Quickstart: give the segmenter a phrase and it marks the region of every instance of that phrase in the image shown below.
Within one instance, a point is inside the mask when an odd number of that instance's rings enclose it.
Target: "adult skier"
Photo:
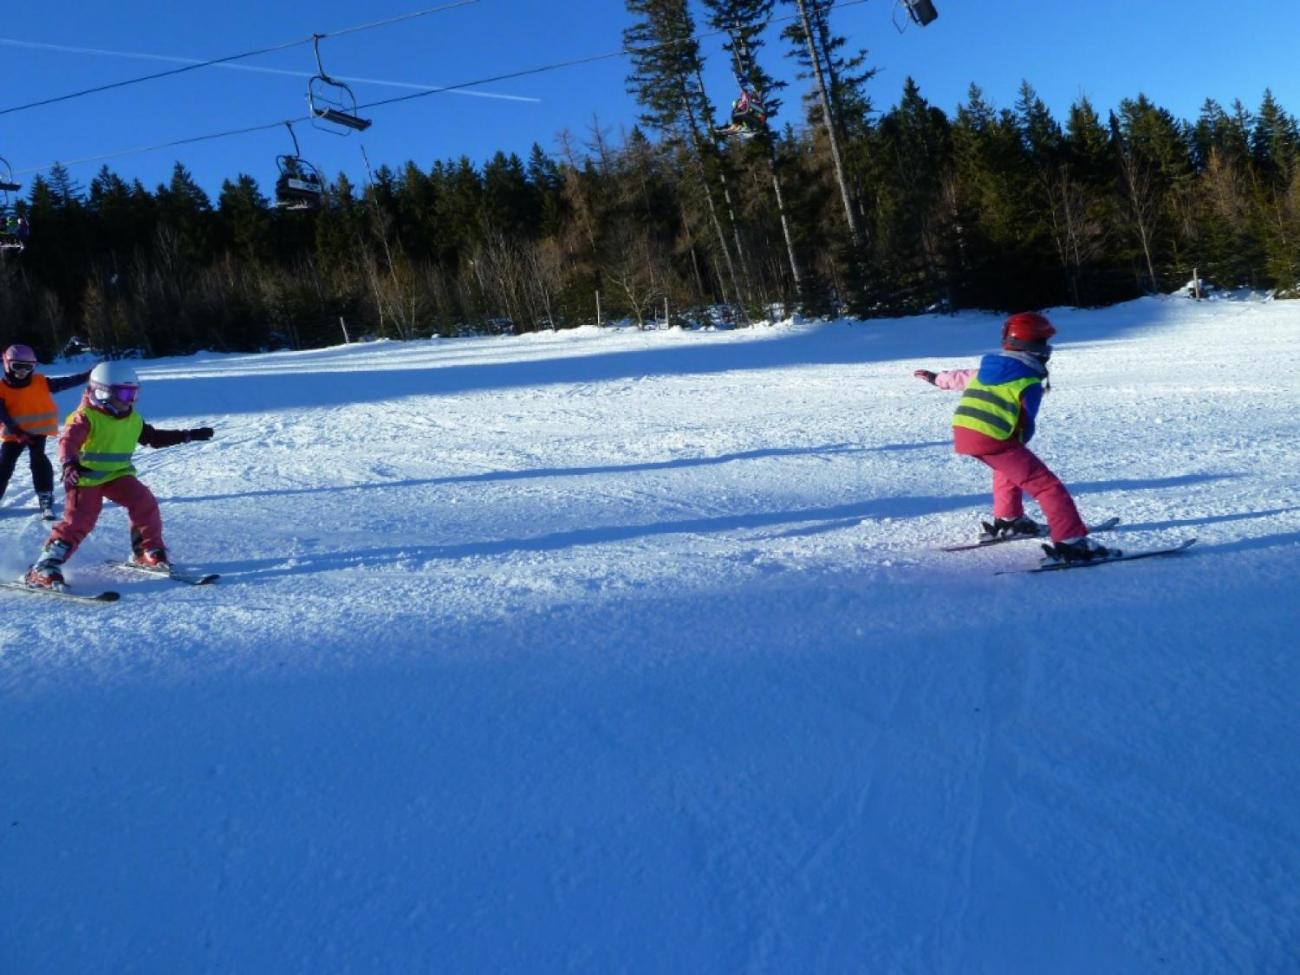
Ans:
[[[25,579],[29,585],[50,588],[63,586],[62,566],[96,524],[106,498],[128,509],[133,564],[162,572],[169,571],[159,508],[153,493],[137,479],[132,457],[137,443],[156,448],[212,439],[214,431],[210,426],[186,430],[163,430],[152,427],[133,409],[140,389],[136,371],[121,360],[99,363],[90,373],[88,387],[79,406],[69,415],[58,445],[67,500],[62,521],[55,526]]]
[[[52,394],[85,384],[90,375],[89,371],[66,377],[48,377],[36,371],[37,357],[29,346],[14,343],[3,352],[3,375],[0,379],[0,499],[4,495],[18,460],[24,449],[28,451],[33,483],[41,513],[49,520],[53,519],[53,470],[45,451],[46,439],[58,433],[58,412]]]
[[[1002,351],[983,356],[978,368],[935,372],[919,369],[912,375],[940,388],[964,392],[952,420],[955,452],[980,460],[993,470],[993,534],[1005,537],[1031,537],[1040,534],[1040,526],[1024,514],[1023,493],[1027,493],[1037,501],[1047,519],[1052,545],[1043,545],[1049,559],[1058,562],[1090,561],[1118,556],[1121,551],[1103,547],[1088,536],[1088,530],[1070,494],[1058,477],[1026,446],[1032,437],[1048,374],[1047,363],[1052,353],[1048,340],[1057,332],[1045,315],[1031,312],[1010,315],[1002,327]]]

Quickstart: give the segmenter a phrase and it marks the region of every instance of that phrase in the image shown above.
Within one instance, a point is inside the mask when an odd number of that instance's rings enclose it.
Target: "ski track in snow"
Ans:
[[[214,441],[136,455],[143,478],[161,499],[172,557],[223,578],[210,588],[137,577],[101,564],[126,550],[126,518],[112,506],[68,568],[74,587],[122,591],[119,604],[89,607],[0,592],[0,972],[659,971],[1008,973],[1292,973],[1300,953],[1300,801],[1296,577],[1300,540],[1300,306],[1248,298],[1198,303],[1172,298],[1053,313],[1060,341],[1034,447],[1071,487],[1086,518],[1122,517],[1113,543],[1133,549],[1198,536],[1188,555],[1046,576],[992,576],[995,569],[1035,563],[1033,542],[953,554],[937,549],[972,535],[989,502],[986,469],[951,453],[948,424],[956,397],[918,383],[911,369],[971,366],[998,332],[991,314],[703,333],[610,330],[142,361],[141,412],[158,426],[215,425]],[[0,509],[0,573],[19,574],[44,538],[24,461]]]

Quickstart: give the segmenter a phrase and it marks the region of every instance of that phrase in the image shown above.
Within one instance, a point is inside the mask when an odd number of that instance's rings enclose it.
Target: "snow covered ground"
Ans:
[[[223,574],[219,585],[197,589],[118,573],[102,563],[126,551],[126,519],[112,508],[68,568],[74,587],[122,591],[119,604],[89,607],[0,591],[0,969],[4,974],[451,972],[1293,973],[1300,969],[1300,656],[1296,653],[1300,496],[1300,302],[1159,298],[1102,310],[1053,312],[1060,339],[1036,446],[1093,519],[1123,517],[1113,542],[1132,549],[1197,536],[1187,555],[1052,575],[993,575],[1037,560],[1031,542],[950,555],[937,548],[970,537],[988,508],[985,469],[950,452],[948,426],[955,398],[912,379],[911,370],[969,365],[995,342],[999,319],[988,314],[712,333],[602,331],[143,362],[142,413],[158,426],[216,425],[213,442],[138,454],[143,477],[160,497],[174,559]],[[45,536],[22,465],[0,510],[0,574],[16,575]]]

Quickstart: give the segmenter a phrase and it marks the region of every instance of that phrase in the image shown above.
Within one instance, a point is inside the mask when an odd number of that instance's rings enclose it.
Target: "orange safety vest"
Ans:
[[[25,432],[41,436],[55,436],[58,431],[58,412],[50,390],[48,380],[43,374],[33,373],[30,381],[25,387],[12,387],[0,380],[0,400],[16,426]],[[18,438],[5,434],[2,440],[15,443]]]

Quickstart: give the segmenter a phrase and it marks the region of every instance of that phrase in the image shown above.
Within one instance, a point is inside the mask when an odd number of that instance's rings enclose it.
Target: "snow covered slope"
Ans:
[[[950,555],[938,547],[972,536],[989,500],[985,469],[950,452],[952,397],[912,379],[911,369],[965,366],[995,342],[999,319],[985,315],[707,333],[581,332],[142,362],[141,412],[158,426],[215,425],[214,441],[137,455],[144,478],[161,498],[173,558],[223,575],[205,589],[122,575],[102,563],[127,549],[124,513],[112,508],[68,568],[74,587],[120,589],[120,603],[95,608],[0,592],[0,972],[13,973],[234,972],[462,972],[1285,973],[1300,958],[1300,656],[1295,651],[1300,525],[1300,303],[1167,299],[1053,314],[1060,341],[1035,447],[1075,491],[1085,518],[1122,517],[1121,547],[1200,538],[1188,555],[1053,575],[992,575],[1037,560],[1031,542]],[[22,466],[0,511],[0,573],[17,575],[44,538]]]

